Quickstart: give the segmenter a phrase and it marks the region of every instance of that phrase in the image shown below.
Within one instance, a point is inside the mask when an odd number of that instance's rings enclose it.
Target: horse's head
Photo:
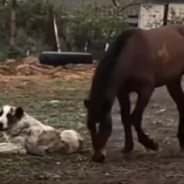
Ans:
[[[92,143],[94,151],[93,157],[93,161],[98,162],[103,162],[105,158],[106,154],[105,147],[108,139],[111,134],[112,130],[112,124],[111,115],[109,111],[107,111],[108,106],[103,107],[105,108],[98,107],[98,109],[95,109],[90,101],[90,100],[85,99],[84,102],[84,104],[87,110],[87,126],[89,130],[91,135]]]

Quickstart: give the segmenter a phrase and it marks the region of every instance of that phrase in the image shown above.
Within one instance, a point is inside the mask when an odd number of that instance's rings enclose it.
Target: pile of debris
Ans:
[[[4,77],[5,76],[48,76],[52,78],[56,78],[69,79],[74,79],[78,80],[85,79],[91,79],[92,76],[94,71],[95,67],[94,65],[70,65],[58,67],[49,66],[47,65],[43,65],[39,63],[38,58],[32,57],[28,57],[23,59],[17,60],[12,59],[6,61],[5,64],[0,67],[0,75]]]

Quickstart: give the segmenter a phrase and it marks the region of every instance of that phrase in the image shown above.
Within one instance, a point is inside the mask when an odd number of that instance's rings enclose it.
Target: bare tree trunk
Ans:
[[[15,45],[15,41],[17,29],[16,24],[16,12],[17,4],[16,0],[12,0],[11,3],[11,18],[10,27],[11,31],[10,40],[10,45],[13,46]]]
[[[1,0],[1,3],[4,7],[6,5],[7,1],[5,0]]]
[[[125,5],[124,4],[122,0],[122,3],[121,3],[116,0],[112,0],[112,2],[114,6],[115,7],[117,12],[121,12],[128,8],[132,6],[140,6],[141,4],[141,2],[135,2],[131,1],[131,2]]]

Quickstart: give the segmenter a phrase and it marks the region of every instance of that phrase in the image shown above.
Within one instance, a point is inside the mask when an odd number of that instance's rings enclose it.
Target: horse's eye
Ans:
[[[0,110],[0,116],[4,115],[3,114],[3,110]]]

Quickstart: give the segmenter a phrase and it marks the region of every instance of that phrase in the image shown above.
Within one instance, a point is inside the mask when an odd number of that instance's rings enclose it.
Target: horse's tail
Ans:
[[[130,65],[126,62],[130,62],[129,61],[125,59],[125,60],[123,59],[125,55],[126,55],[124,51],[126,48],[127,41],[134,35],[138,32],[139,32],[142,30],[138,28],[130,28],[121,33],[115,40],[113,44],[110,47],[108,51],[110,52],[107,54],[108,58],[115,62],[110,77],[108,84],[108,88],[109,88],[107,95],[107,98],[115,98],[118,91],[121,86],[125,83],[128,76],[128,69]],[[122,61],[119,60],[121,59]],[[117,78],[120,77],[122,78]]]

